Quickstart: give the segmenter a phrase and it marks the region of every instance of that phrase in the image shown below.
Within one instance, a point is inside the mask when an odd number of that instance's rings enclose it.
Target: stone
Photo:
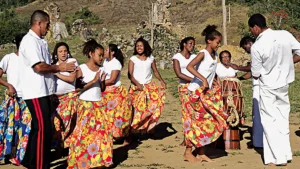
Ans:
[[[49,41],[56,40],[54,41],[59,41],[64,38],[66,38],[70,35],[69,34],[66,27],[65,23],[61,22],[60,19],[60,10],[59,6],[55,3],[50,3],[49,5],[44,8],[44,11],[49,14],[50,20],[50,28],[53,28],[49,30],[46,36],[46,39]]]

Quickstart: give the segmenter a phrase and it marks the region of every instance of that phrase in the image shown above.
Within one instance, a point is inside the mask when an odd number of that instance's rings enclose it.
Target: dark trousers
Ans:
[[[25,100],[27,107],[28,107],[32,117],[31,128],[28,145],[26,151],[25,156],[21,164],[25,167],[31,169],[50,169],[50,163],[51,141],[52,129],[51,120],[51,108],[50,95],[45,97],[37,98],[35,99]]]

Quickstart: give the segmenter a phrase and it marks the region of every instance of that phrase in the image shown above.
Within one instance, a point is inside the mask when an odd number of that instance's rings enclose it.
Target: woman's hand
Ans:
[[[164,90],[165,89],[167,88],[166,84],[162,79],[161,84]]]
[[[201,87],[204,92],[209,89],[209,85],[206,79],[203,81],[203,86]]]
[[[14,97],[16,93],[16,92],[15,88],[11,85],[7,88],[9,89],[5,92],[11,97]]]
[[[143,91],[143,85],[139,84],[138,83],[137,88],[139,91]]]

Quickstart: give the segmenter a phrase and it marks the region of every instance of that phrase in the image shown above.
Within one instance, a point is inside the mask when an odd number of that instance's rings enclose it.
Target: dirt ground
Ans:
[[[211,157],[214,158],[215,162],[209,163],[205,162],[199,163],[188,163],[183,160],[184,147],[179,146],[183,139],[180,108],[179,100],[168,90],[165,108],[158,124],[156,136],[154,139],[142,139],[138,142],[134,142],[130,147],[122,147],[116,144],[114,148],[114,159],[117,169],[129,168],[130,169],[184,169],[182,168],[190,169],[194,168],[213,169],[241,169],[245,168],[250,169],[254,169],[273,168],[271,167],[267,167],[263,164],[260,152],[253,149],[247,149],[247,144],[250,140],[250,135],[251,127],[245,127],[241,128],[243,139],[241,142],[241,150],[233,150],[225,152],[225,151],[213,149],[208,149]],[[299,113],[295,113],[291,115],[290,134],[292,149],[295,153],[292,163],[290,163],[285,167],[274,167],[277,168],[284,168],[295,169],[300,168],[300,159],[299,155],[300,145]],[[66,169],[66,159],[61,159],[52,162],[52,168],[59,169]],[[11,165],[1,165],[0,169],[19,169],[22,168]],[[248,126],[252,126],[249,122]]]

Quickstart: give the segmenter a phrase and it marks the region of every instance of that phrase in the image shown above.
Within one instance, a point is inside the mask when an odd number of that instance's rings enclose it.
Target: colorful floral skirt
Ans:
[[[109,115],[109,119],[112,124],[112,129],[113,137],[116,138],[124,137],[128,135],[130,127],[132,117],[130,116],[132,115],[130,102],[129,101],[128,92],[124,86],[114,87],[116,86],[107,86],[105,90],[102,94],[103,98],[103,103],[107,109],[103,110]]]
[[[165,100],[165,92],[163,88],[158,86],[153,82],[144,85],[144,89],[143,91],[139,91],[136,86],[132,85],[130,87],[129,92],[130,100],[134,110],[133,119],[131,126],[132,128],[131,132],[136,133],[146,133],[150,131],[155,127],[158,122],[158,121],[163,109]]]
[[[10,160],[16,165],[20,165],[20,162],[23,160],[27,146],[30,132],[31,130],[31,122],[32,118],[28,108],[27,108],[26,104],[23,99],[18,97],[16,98],[12,98],[6,95],[5,99],[0,107],[0,160],[4,160],[5,155],[13,155],[13,159]],[[16,146],[16,153],[11,149]]]
[[[204,94],[201,88],[199,88],[194,92],[189,92],[189,97],[184,99],[188,99],[193,110],[191,117],[191,124],[184,124],[187,139],[196,147],[201,147],[209,144],[217,140],[222,134],[225,129],[227,129],[227,125],[226,120],[228,116],[226,112],[224,112],[222,99],[221,92],[221,88],[217,87],[213,87],[212,89],[207,91]]]
[[[77,112],[78,100],[78,96],[77,92],[70,92],[57,97],[57,103],[54,103],[55,108],[56,108],[53,115],[54,131],[53,136],[53,140],[61,142],[64,142],[65,139],[70,136],[74,129],[76,124]],[[65,143],[64,147],[69,147],[69,145]]]
[[[177,86],[179,87],[178,88],[179,98],[181,102],[182,121],[183,126],[183,130],[185,138],[185,141],[186,145],[191,146],[191,141],[187,138],[189,138],[187,135],[190,130],[189,131],[191,125],[192,119],[191,120],[192,115],[196,113],[194,109],[191,106],[190,101],[188,96],[189,92],[188,88],[187,88],[189,84],[181,84]]]
[[[85,169],[97,167],[111,166],[113,163],[112,159],[113,153],[113,142],[111,130],[111,124],[109,121],[109,119],[104,110],[105,106],[102,105],[101,101],[96,102],[86,101],[80,100],[78,111],[78,118],[75,129],[71,136],[66,140],[70,146],[69,150],[68,163],[68,169]]]

